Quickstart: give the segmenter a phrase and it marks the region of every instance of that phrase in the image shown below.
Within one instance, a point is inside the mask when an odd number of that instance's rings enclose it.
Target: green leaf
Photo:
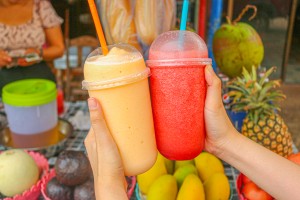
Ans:
[[[257,88],[257,90],[261,90],[262,89],[261,85],[259,85],[256,81],[255,84],[255,88]]]
[[[239,87],[234,85],[229,85],[228,88],[234,89],[239,91],[245,94],[249,94],[249,92],[244,88]]]
[[[272,74],[275,69],[275,67],[272,67],[268,70],[267,71],[261,79],[260,78],[259,84],[262,86],[265,82],[268,77]]]
[[[274,82],[272,81],[265,83],[263,87],[262,88],[261,92],[260,92],[262,96],[268,96],[269,95],[268,92],[272,89],[274,89]]]
[[[249,73],[245,67],[243,67],[242,74],[243,75],[246,82],[247,82],[252,79],[251,78],[251,77]]]

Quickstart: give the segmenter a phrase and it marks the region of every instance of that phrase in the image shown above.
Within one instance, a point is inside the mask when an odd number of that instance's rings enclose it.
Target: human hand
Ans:
[[[18,65],[24,67],[25,67],[38,63],[40,60],[35,61],[27,62],[25,58],[20,58],[18,60]],[[38,49],[34,48],[30,48],[26,49],[26,50],[24,54],[24,57],[27,57],[25,56],[33,53],[34,53],[39,55],[40,53],[40,51]]]
[[[205,104],[205,109],[204,113],[205,117],[206,132],[207,134],[205,142],[205,149],[210,152],[218,156],[221,152],[220,151],[221,147],[230,140],[230,136],[236,131],[227,115],[225,108],[224,108],[221,96],[221,80],[217,76],[210,65],[205,67],[205,77],[207,84],[207,92]]]
[[[7,53],[7,52],[4,51],[0,49],[0,68],[5,67],[11,63],[12,59]]]
[[[94,175],[95,189],[97,199],[127,199],[126,191],[127,187],[127,183],[125,178],[124,171],[121,158],[116,144],[107,127],[101,107],[97,100],[93,98],[89,98],[88,102],[90,113],[91,122],[92,126],[85,140],[85,145],[92,169]]]

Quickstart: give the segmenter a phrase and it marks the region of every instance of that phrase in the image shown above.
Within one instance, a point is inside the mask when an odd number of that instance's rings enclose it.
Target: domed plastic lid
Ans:
[[[147,78],[150,74],[150,70],[145,66],[144,61],[142,56],[140,52],[134,47],[130,45],[121,43],[108,46],[109,52],[105,57],[103,54],[101,48],[98,48],[91,53],[88,57],[85,62],[84,71],[84,76],[85,80],[82,81],[82,89],[91,90],[96,90],[110,88],[124,85],[129,84],[140,81]],[[141,65],[140,61],[143,62]]]
[[[57,93],[56,86],[54,82],[48,80],[42,79],[23,79],[25,80],[21,80],[10,83],[3,87],[3,102],[6,104],[13,106],[37,106],[41,105],[46,104],[56,99]]]
[[[98,48],[91,52],[88,56],[85,62],[99,66],[116,65],[130,62],[134,62],[135,60],[143,58],[140,52],[134,47],[128,44],[122,43],[118,43],[120,44],[108,45],[109,53],[105,56],[103,55],[102,48]]]
[[[151,67],[152,65],[159,66],[169,66],[173,64],[176,65],[179,63],[185,64],[185,62],[196,62],[199,64],[211,64],[211,60],[208,56],[208,52],[206,44],[200,36],[192,32],[188,31],[168,31],[158,36],[152,44],[149,51],[149,59],[146,63]]]

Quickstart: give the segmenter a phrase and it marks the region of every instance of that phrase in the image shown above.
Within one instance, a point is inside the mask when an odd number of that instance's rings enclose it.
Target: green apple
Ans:
[[[198,175],[197,168],[196,169],[195,165],[189,164],[185,164],[187,165],[184,165],[178,168],[175,172],[173,176],[175,177],[178,185],[178,188],[180,188],[185,179],[189,174],[193,174]]]

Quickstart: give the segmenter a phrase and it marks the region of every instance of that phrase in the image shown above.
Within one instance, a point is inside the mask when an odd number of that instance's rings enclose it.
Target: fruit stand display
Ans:
[[[82,119],[86,119],[88,115],[88,110],[86,102],[76,102],[72,103],[65,103],[65,112],[62,118],[72,122],[74,129],[73,133],[68,139],[65,145],[65,150],[70,151],[79,151],[84,152],[85,148],[83,143],[84,137],[85,139],[87,132],[88,134],[88,129],[82,126],[80,127],[76,125],[74,118],[75,117],[79,116],[78,120]],[[222,162],[222,168],[220,164],[218,165],[220,169],[216,169],[214,168],[216,171],[224,169],[223,173],[227,175],[226,176],[230,186],[230,199],[238,199],[238,194],[235,185],[236,180],[239,172],[227,163]],[[135,177],[127,177],[128,187],[128,195],[131,197],[130,200],[137,200],[141,199],[138,188],[134,186],[137,186]],[[58,157],[57,156],[58,154],[48,157],[49,168],[50,166],[51,170],[54,167]],[[197,169],[198,177],[194,179],[200,180],[200,174],[198,168],[201,168],[201,166],[196,167],[196,161],[190,163],[187,168],[189,172],[189,168],[194,169],[194,173],[196,173],[195,167]],[[52,178],[54,176],[54,172],[50,170],[50,174],[46,177],[45,176],[45,181],[49,181],[50,177]],[[171,169],[170,161],[165,161],[164,165],[169,166],[165,169]],[[176,165],[173,161],[175,170],[175,164],[177,169],[182,163],[184,165],[185,163],[178,162]],[[0,151],[6,150],[5,146],[0,145]],[[176,173],[178,177],[184,173],[180,171]],[[219,163],[220,161],[213,158],[214,162]],[[209,157],[208,155],[203,157]],[[45,188],[45,183],[43,187]],[[206,173],[209,174],[209,172]]]
[[[47,200],[55,200],[52,195],[48,196],[47,190],[55,193],[54,197],[58,195],[67,195],[62,198],[57,198],[66,200],[71,199],[87,199],[92,200],[93,198],[86,195],[93,195],[92,191],[93,191],[92,177],[87,157],[84,153],[85,149],[83,141],[88,132],[88,128],[83,126],[79,127],[73,119],[76,118],[80,121],[89,118],[88,110],[86,102],[65,103],[66,112],[60,117],[71,122],[74,128],[72,135],[68,139],[63,148],[57,148],[55,155],[52,148],[48,149],[51,153],[43,151],[44,155],[49,155],[47,158],[39,153],[29,152],[29,155],[33,155],[35,162],[40,170],[39,171],[38,182],[35,178],[33,181],[29,180],[29,186],[23,190],[27,190],[21,195],[22,192],[17,191],[16,195],[10,193],[6,193],[6,187],[3,191],[2,185],[7,186],[8,182],[16,189],[18,182],[22,187],[22,183],[18,177],[10,182],[0,179],[0,192],[3,193],[0,199],[9,200],[27,200],[32,199]],[[7,169],[11,168],[13,172],[17,168],[25,173],[23,174],[16,174],[23,177],[22,179],[27,180],[24,175],[25,174],[29,175],[29,166],[24,163],[24,159],[20,159],[18,156],[11,162],[7,162],[2,153],[6,152],[9,153],[6,146],[0,144],[0,163],[1,167],[5,165]],[[134,198],[133,195],[136,181],[136,177],[126,177],[128,185],[128,196]],[[2,114],[0,109],[0,136],[2,136],[3,127],[6,123],[5,115]],[[5,170],[0,170],[0,177],[2,177],[1,172],[8,174]],[[37,197],[27,198],[29,194]],[[15,168],[10,166],[14,166],[12,162],[16,162]],[[13,198],[4,198],[8,196],[13,196]],[[60,178],[56,178],[57,172]],[[30,162],[32,165],[33,161],[31,158]],[[67,163],[71,165],[66,168]],[[72,192],[71,198],[69,198]],[[18,164],[20,162],[23,164]],[[28,190],[31,186],[32,188]]]
[[[201,181],[201,178],[212,173],[208,170],[219,172],[215,174],[225,173],[228,180],[223,180],[224,182],[228,181],[230,188],[230,199],[239,199],[238,194],[239,189],[243,189],[236,186],[236,182],[240,173],[234,168],[228,164],[223,162],[222,162],[220,166],[220,161],[211,155],[207,153],[203,153],[193,161],[183,162],[181,161],[177,163],[166,159],[159,155],[160,164],[163,166],[161,170],[158,170],[157,174],[161,177],[165,175],[172,174],[177,177],[176,180],[176,187],[177,185],[177,180],[180,181],[180,177],[186,175],[186,173],[197,174],[190,179],[197,180],[195,184],[199,183],[199,178]],[[83,129],[77,126],[76,127],[76,123],[73,123],[74,131],[72,135],[68,140],[65,146],[65,150],[75,151],[79,151],[84,152],[85,148],[84,147],[83,141],[88,131],[87,129]],[[86,102],[78,102],[74,103],[66,103],[66,112],[63,116],[63,118],[68,120],[73,118],[75,116],[79,116],[84,118],[88,115]],[[128,185],[128,195],[131,197],[130,200],[142,200],[142,195],[141,189],[138,188],[139,184],[135,184],[135,177],[127,177]],[[52,169],[54,167],[57,160],[57,156],[52,156],[48,158],[49,165]],[[49,176],[52,178],[54,175],[53,169],[50,174],[46,177],[45,182],[50,180]],[[200,162],[205,164],[204,166],[199,165],[198,159],[205,160],[207,161]],[[292,156],[293,154],[289,157],[295,157],[290,159],[298,160],[299,164],[299,156]],[[6,150],[4,146],[0,146],[0,151]],[[205,173],[201,173],[203,167],[207,170]],[[213,165],[215,167],[205,167],[205,166]],[[221,174],[222,178],[217,179],[226,179]],[[150,192],[155,194],[155,188],[153,188],[154,192]],[[162,181],[167,181],[162,178]],[[174,170],[180,168],[180,170]],[[157,181],[159,185],[160,181]],[[173,178],[173,183],[175,186]],[[45,184],[43,187],[45,188]],[[203,191],[205,192],[205,188]],[[177,193],[178,196],[178,190]]]
[[[261,63],[263,59],[264,51],[264,47],[259,35],[253,27],[245,23],[238,22],[244,13],[250,8],[254,9],[254,17],[257,9],[253,6],[248,6],[242,12],[238,19],[223,25],[215,32],[213,45],[214,55],[220,72],[220,77],[223,82],[223,100],[229,116],[234,124],[238,124],[237,129],[245,136],[274,152],[284,157],[292,160],[291,157],[298,157],[292,153],[298,150],[293,148],[293,143],[292,138],[284,121],[280,115],[280,102],[285,99],[285,95],[279,90],[280,84],[280,80],[272,80],[270,77],[277,67],[270,67],[267,71],[262,70]],[[253,182],[243,174],[239,174],[236,183],[239,199],[245,200],[264,199],[274,199],[270,195],[260,188]]]
[[[144,173],[137,176],[137,181],[139,189],[139,194],[140,199],[155,200],[169,200],[176,199],[180,200],[191,199],[215,199],[226,200],[230,199],[230,184],[224,170],[222,162],[215,156],[207,152],[203,152],[194,159],[183,161],[173,161],[166,158],[159,154],[156,163],[151,169]]]
[[[241,132],[245,136],[278,154],[300,164],[300,154],[293,154],[293,148],[292,139],[287,127],[279,113],[280,107],[278,103],[286,98],[278,88],[281,82],[268,78],[276,68],[272,67],[259,77],[257,70],[260,66],[264,53],[262,41],[254,28],[245,23],[238,22],[241,17],[247,9],[246,8],[238,19],[221,26],[215,33],[213,43],[214,56],[219,70],[229,79],[223,87],[228,105],[228,111],[243,113]],[[59,149],[46,160],[43,156],[34,153],[21,150],[8,150],[7,146],[0,143],[0,199],[11,200],[43,199],[48,200],[70,200],[95,199],[93,176],[89,161],[85,153],[84,140],[88,132],[89,127],[82,128],[72,121],[74,129],[73,133],[68,137],[64,147]],[[177,161],[169,160],[159,153],[156,161],[151,169],[142,174],[126,178],[128,185],[128,196],[130,200],[186,200],[193,199],[202,200],[254,199],[273,199],[270,195],[258,187],[255,183],[228,164],[223,162],[210,153],[203,151],[193,160]],[[68,121],[75,116],[89,116],[86,102],[66,102],[65,107],[65,112],[61,117]],[[0,123],[0,136],[4,137],[3,130]],[[0,115],[0,122],[4,116]],[[84,114],[77,115],[78,111]],[[11,173],[16,171],[21,173]]]
[[[278,88],[280,84],[278,80],[268,80],[269,75],[274,71],[274,67],[270,68],[261,78],[257,77],[256,69],[253,67],[250,73],[243,67],[242,77],[233,80],[227,84],[231,90],[228,94],[232,99],[232,109],[235,111],[240,111],[242,110],[248,112],[243,122],[241,133],[252,140],[274,152],[286,158],[297,157],[293,153],[293,148],[292,139],[287,127],[283,120],[280,116],[278,112],[280,109],[279,104],[285,97]],[[237,188],[239,193],[240,199],[273,199],[270,195],[260,188],[253,182],[243,174],[239,174],[237,181]]]
[[[246,136],[274,152],[282,156],[287,157],[292,153],[292,138],[285,123],[277,111],[280,111],[279,102],[283,100],[285,97],[281,91],[276,88],[280,86],[279,80],[271,80],[267,82],[268,76],[274,71],[274,67],[270,68],[262,78],[257,77],[256,69],[253,66],[251,74],[244,68],[241,78],[235,79],[229,82],[228,86],[231,90],[228,95],[232,98],[232,109],[235,111],[246,111],[247,114],[244,120],[241,133]]]
[[[254,9],[253,19],[256,13],[256,6],[247,6],[242,12],[238,18],[232,22],[229,19],[227,24],[223,24],[216,32],[214,36],[214,41],[213,45],[214,55],[219,69],[228,79],[224,84],[226,100],[228,113],[244,113],[241,117],[242,124],[239,131],[246,136],[273,151],[285,157],[292,153],[292,139],[287,127],[277,111],[280,111],[279,103],[286,97],[277,89],[280,85],[280,80],[270,80],[270,76],[275,69],[274,67],[263,73],[259,73],[264,53],[264,49],[262,41],[259,35],[253,27],[246,23],[238,22],[246,11],[250,8]],[[233,117],[229,114],[234,124]],[[221,77],[222,81],[225,79]]]

